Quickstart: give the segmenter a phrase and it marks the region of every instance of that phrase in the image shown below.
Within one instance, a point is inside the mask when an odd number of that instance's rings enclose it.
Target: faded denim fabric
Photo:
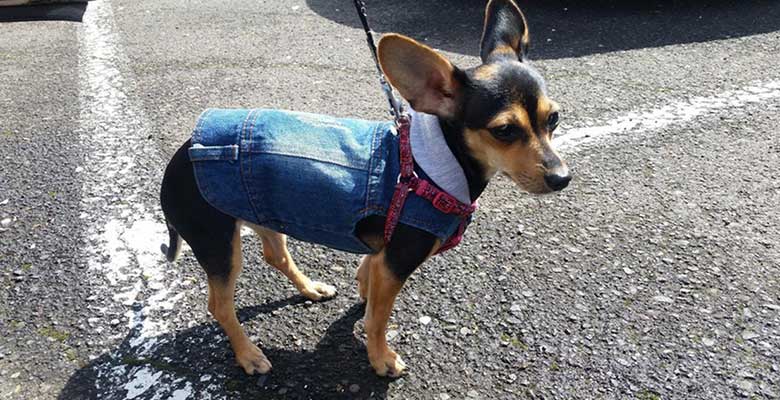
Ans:
[[[200,191],[211,205],[229,215],[288,235],[297,239],[355,253],[368,253],[372,251],[354,234],[357,222],[370,215],[385,215],[393,194],[400,168],[398,142],[393,123],[339,118],[315,114],[263,109],[209,109],[201,115],[195,127],[189,152]],[[426,200],[410,193],[399,222],[427,231],[444,241],[454,234],[460,222],[459,217],[439,212]],[[425,178],[424,172],[416,167],[418,176]]]

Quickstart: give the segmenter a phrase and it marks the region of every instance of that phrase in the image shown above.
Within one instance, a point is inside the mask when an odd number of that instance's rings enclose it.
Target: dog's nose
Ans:
[[[566,170],[561,171],[552,171],[544,176],[544,180],[548,187],[554,191],[559,191],[567,187],[572,178],[571,174]]]

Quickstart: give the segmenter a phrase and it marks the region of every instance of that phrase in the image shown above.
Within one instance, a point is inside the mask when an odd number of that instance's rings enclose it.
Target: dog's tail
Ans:
[[[171,262],[175,261],[180,253],[182,240],[179,234],[171,224],[167,224],[169,235],[169,245],[163,244],[161,246],[161,251],[165,254],[168,261]]]

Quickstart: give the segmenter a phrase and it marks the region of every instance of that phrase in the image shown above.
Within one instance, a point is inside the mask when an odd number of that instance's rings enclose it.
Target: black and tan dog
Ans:
[[[378,44],[379,61],[390,82],[417,111],[438,116],[447,144],[465,173],[471,198],[477,200],[494,174],[502,172],[523,189],[532,193],[545,193],[564,189],[571,179],[568,169],[550,143],[559,118],[559,106],[547,97],[544,80],[525,58],[529,40],[526,20],[513,0],[491,0],[487,6],[481,48],[482,65],[468,69],[459,69],[433,50],[409,38],[395,34],[385,35]],[[240,366],[249,374],[268,372],[272,365],[259,348],[250,341],[237,320],[234,305],[234,288],[242,267],[240,228],[246,222],[218,210],[207,203],[199,191],[188,154],[190,142],[186,142],[167,166],[161,192],[161,202],[170,231],[169,259],[173,260],[179,251],[180,237],[186,240],[208,276],[209,293],[208,309],[226,331]],[[360,221],[356,234],[375,251],[363,259],[357,271],[358,293],[367,303],[365,321],[368,357],[377,374],[398,376],[406,366],[397,353],[387,346],[385,331],[394,301],[408,276],[442,244],[433,235],[404,224],[399,225],[388,244],[382,243],[384,218],[373,216]],[[336,294],[332,286],[312,281],[298,269],[286,247],[286,236],[264,227],[249,224],[261,238],[265,260],[286,275],[302,295],[312,300],[328,299]]]

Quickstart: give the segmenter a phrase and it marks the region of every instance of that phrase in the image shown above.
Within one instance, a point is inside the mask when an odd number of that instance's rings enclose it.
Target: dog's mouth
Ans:
[[[510,179],[521,189],[531,194],[548,194],[555,191],[546,185],[542,176],[534,178],[522,173],[512,174],[504,171],[504,175]]]

